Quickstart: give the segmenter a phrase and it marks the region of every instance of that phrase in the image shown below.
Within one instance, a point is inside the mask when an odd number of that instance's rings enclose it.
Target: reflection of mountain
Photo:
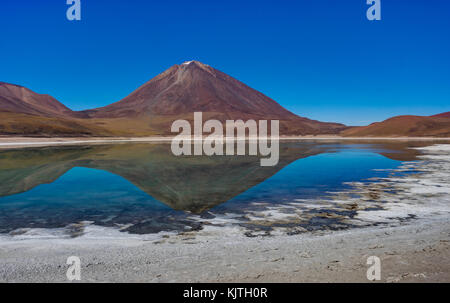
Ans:
[[[276,167],[261,167],[259,157],[176,157],[172,155],[169,144],[126,144],[82,147],[44,148],[0,152],[0,196],[5,196],[27,191],[41,184],[53,182],[73,167],[84,167],[104,170],[123,177],[156,199],[176,210],[184,210],[194,212],[200,212],[225,202],[252,187],[262,182],[290,163],[297,159],[321,153],[327,150],[315,144],[283,144],[280,148],[280,161]]]
[[[183,231],[201,228],[202,223],[192,217],[189,212],[200,213],[224,202],[232,201],[200,216],[212,216],[222,213],[243,214],[248,206],[259,207],[257,203],[241,203],[248,202],[286,201],[288,197],[314,195],[326,192],[328,182],[341,178],[348,172],[358,170],[358,165],[331,171],[340,157],[327,156],[300,162],[307,165],[288,165],[298,159],[318,154],[367,149],[392,159],[403,161],[414,160],[419,152],[408,147],[433,143],[407,142],[376,143],[348,140],[344,143],[330,140],[322,140],[318,142],[293,142],[280,144],[280,164],[275,167],[261,167],[259,157],[176,157],[172,155],[168,144],[131,144],[36,148],[0,151],[0,198],[0,216],[0,233],[21,232],[21,228],[67,228],[68,234],[75,236],[83,232],[84,222],[92,222],[99,226],[118,227],[132,233],[156,233],[162,231]],[[231,199],[264,181],[286,166],[290,167],[263,186],[250,191],[236,199]],[[51,183],[62,177],[51,186],[43,186],[29,191],[40,184]],[[148,196],[149,195],[169,206],[164,206]],[[22,196],[14,194],[30,191]],[[82,167],[90,169],[72,169],[77,167]],[[367,175],[366,167],[361,170]],[[311,167],[311,162],[318,166]],[[361,176],[356,172],[355,177]]]

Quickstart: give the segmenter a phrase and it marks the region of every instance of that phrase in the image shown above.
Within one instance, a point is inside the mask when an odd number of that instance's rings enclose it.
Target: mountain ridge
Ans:
[[[47,94],[38,94],[23,86],[4,82],[0,82],[0,110],[23,114],[38,115],[49,117],[77,117],[86,116],[82,113],[73,111],[51,96]]]
[[[0,135],[65,136],[90,136],[94,137],[105,136],[109,137],[116,136],[134,137],[174,135],[169,131],[174,120],[184,119],[193,122],[193,112],[202,112],[204,120],[215,119],[225,122],[227,120],[280,120],[280,135],[300,136],[309,135],[340,135],[346,137],[365,136],[369,137],[422,136],[432,136],[441,137],[450,136],[450,112],[429,116],[399,116],[365,126],[355,127],[348,127],[340,123],[322,122],[299,116],[286,109],[269,97],[238,80],[210,66],[197,61],[188,61],[178,65],[174,65],[143,84],[124,98],[107,106],[75,112],[49,95],[36,93],[21,85],[0,82]]]
[[[0,92],[0,96],[4,94],[7,98],[0,99],[0,111],[24,115],[71,120],[88,129],[93,125],[97,128],[82,133],[94,136],[99,135],[141,136],[156,135],[171,135],[170,128],[173,121],[180,119],[192,121],[194,112],[203,112],[204,119],[216,119],[224,122],[231,119],[236,120],[280,120],[280,134],[292,135],[335,134],[347,127],[343,124],[322,122],[298,116],[284,108],[275,101],[238,80],[210,66],[197,61],[190,61],[179,65],[174,65],[142,85],[123,99],[104,107],[75,112],[71,110],[49,95],[41,95],[23,87],[11,89],[12,85]],[[13,123],[9,123],[8,127],[2,126],[0,122],[0,131],[18,127]],[[28,128],[13,132],[27,134],[32,125]],[[33,100],[31,108],[24,109],[24,104],[29,104],[29,100]],[[40,108],[35,100],[39,100],[47,106]],[[72,135],[76,133],[76,128],[68,132]],[[27,92],[27,97],[23,98],[22,90]],[[10,106],[11,100],[15,100],[15,106]],[[11,90],[16,93],[7,95]],[[30,133],[38,134],[39,130]]]
[[[375,122],[367,126],[353,127],[342,131],[341,135],[348,137],[398,137],[402,136],[409,137],[450,137],[450,121],[449,112],[430,116],[402,115],[389,118],[381,122]]]

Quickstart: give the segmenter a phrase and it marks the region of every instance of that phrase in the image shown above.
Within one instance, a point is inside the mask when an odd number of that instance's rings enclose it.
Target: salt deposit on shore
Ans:
[[[333,230],[380,225],[395,225],[402,224],[408,221],[439,216],[450,217],[450,145],[436,145],[417,149],[425,153],[416,161],[403,163],[400,167],[390,170],[390,176],[383,178],[372,178],[363,182],[350,182],[346,184],[350,187],[344,191],[331,193],[322,199],[300,199],[287,203],[275,204],[257,202],[258,210],[247,209],[244,213],[244,220],[234,221],[229,221],[227,225],[252,226],[254,231],[243,230],[249,235],[267,235],[300,233],[320,229]],[[199,220],[212,226],[224,224],[215,218],[211,219],[197,218]]]

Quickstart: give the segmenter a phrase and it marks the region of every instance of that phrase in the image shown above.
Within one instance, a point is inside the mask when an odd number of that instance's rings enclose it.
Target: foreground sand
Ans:
[[[212,230],[210,235],[203,235],[201,242],[188,233],[162,241],[146,242],[136,239],[87,239],[11,242],[3,242],[0,249],[0,282],[66,282],[66,258],[73,255],[79,256],[82,261],[82,282],[89,282],[296,282],[369,282],[366,277],[368,256],[378,256],[381,260],[382,282],[450,282],[450,222],[444,218],[399,227],[377,228],[369,228],[322,234],[318,233],[313,234],[267,238],[240,238],[235,235],[218,239]]]

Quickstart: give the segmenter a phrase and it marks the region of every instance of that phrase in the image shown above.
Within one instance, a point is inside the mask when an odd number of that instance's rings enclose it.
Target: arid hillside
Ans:
[[[403,137],[401,136],[410,137],[450,137],[450,121],[449,112],[432,116],[399,116],[388,119],[382,122],[373,123],[367,126],[350,128],[340,133],[344,136],[365,137]]]

